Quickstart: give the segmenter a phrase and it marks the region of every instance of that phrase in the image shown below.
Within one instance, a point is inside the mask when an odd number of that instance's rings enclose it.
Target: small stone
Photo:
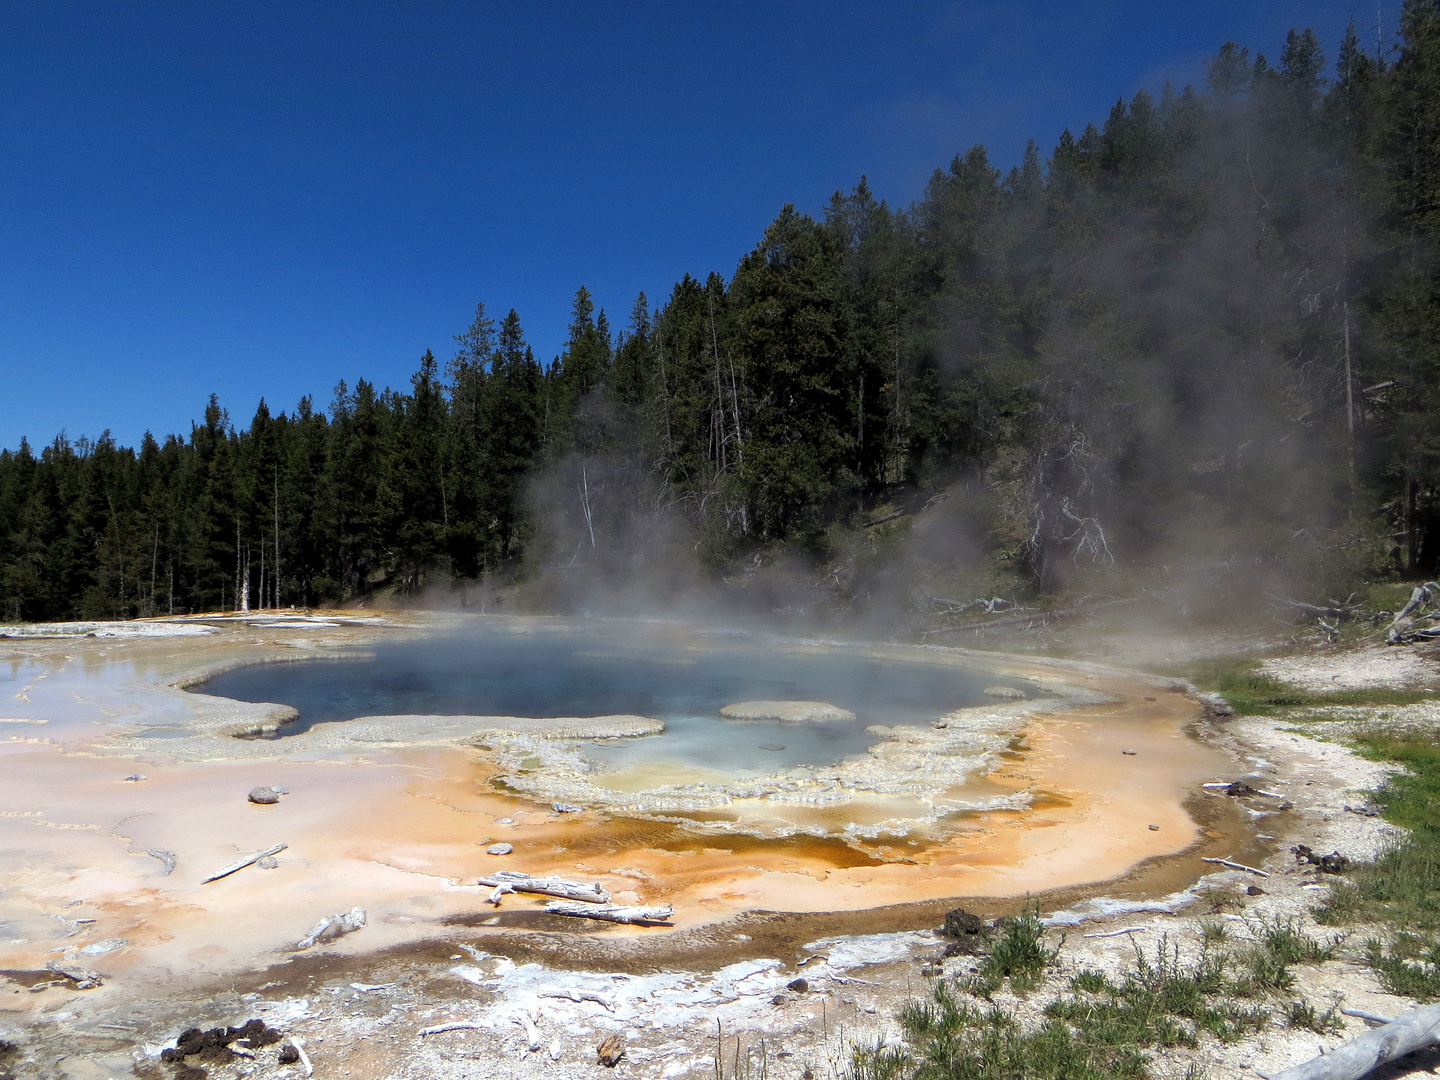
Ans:
[[[599,1064],[608,1068],[614,1068],[625,1054],[626,1045],[623,1035],[619,1033],[613,1033],[603,1040],[597,1048],[597,1060]]]
[[[1255,885],[1249,885],[1246,890],[1247,895],[1252,896],[1257,896],[1266,895],[1265,890]]]
[[[269,786],[260,786],[251,790],[246,798],[252,803],[266,805],[277,804],[280,800],[283,791]]]
[[[787,989],[799,994],[807,993],[809,989],[809,983],[804,977],[793,980],[787,984]]]
[[[257,860],[255,864],[259,869],[273,869],[279,867],[279,861],[273,856],[266,856]]]
[[[287,1065],[299,1062],[299,1052],[293,1045],[287,1044],[279,1050],[278,1061],[280,1065]]]
[[[504,817],[495,820],[497,824],[510,824],[514,823],[514,817]]]
[[[1123,755],[1130,756],[1137,756],[1137,751],[1130,749],[1121,750]]]
[[[489,855],[497,856],[510,855],[513,851],[513,845],[503,842],[490,845],[486,850]]]
[[[568,814],[581,812],[584,808],[578,805],[560,802],[552,803],[552,811],[558,814]]]
[[[1153,702],[1157,701],[1157,698],[1153,696],[1144,696],[1143,699],[1148,702]]]
[[[143,774],[132,774],[123,778],[122,782],[131,783],[146,781],[147,776]]]
[[[1160,827],[1156,824],[1148,824],[1148,831],[1159,831]]]

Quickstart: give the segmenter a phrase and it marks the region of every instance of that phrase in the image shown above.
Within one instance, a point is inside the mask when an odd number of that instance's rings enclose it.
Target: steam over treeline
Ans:
[[[786,206],[730,277],[683,278],[655,310],[642,293],[618,332],[580,289],[565,351],[548,366],[536,362],[514,310],[497,322],[481,306],[448,362],[426,353],[406,392],[340,384],[327,412],[304,400],[289,414],[260,409],[242,430],[213,399],[191,434],[120,449],[108,437],[0,452],[0,617],[25,619],[126,616],[250,605],[306,605],[470,580],[636,579],[679,566],[742,578],[757,565],[788,561],[850,596],[888,580],[904,588],[962,566],[1019,590],[1054,591],[1078,574],[1246,557],[1317,586],[1351,574],[1430,572],[1440,563],[1440,258],[1440,8],[1431,0],[1407,0],[1398,51],[1374,56],[1349,31],[1330,65],[1312,31],[1292,32],[1275,61],[1228,42],[1209,65],[1208,89],[1140,93],[1042,155],[1032,141],[1020,166],[1003,175],[976,146],[935,172],[921,201],[904,211],[877,200],[865,182],[832,198],[820,221]]]

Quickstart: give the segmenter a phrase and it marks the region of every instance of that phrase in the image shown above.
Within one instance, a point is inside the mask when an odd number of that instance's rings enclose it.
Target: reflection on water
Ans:
[[[691,650],[668,644],[612,645],[600,651],[594,636],[481,634],[460,638],[386,643],[376,647],[373,658],[310,664],[276,664],[242,668],[210,679],[202,691],[241,700],[292,705],[300,714],[281,734],[295,734],[316,724],[384,714],[503,715],[546,717],[632,714],[662,719],[668,727],[663,737],[605,741],[586,746],[586,754],[608,771],[652,770],[658,761],[674,763],[702,779],[705,770],[761,774],[806,763],[825,764],[865,750],[875,741],[864,729],[873,724],[926,724],[952,709],[984,702],[982,690],[996,679],[957,668],[829,652],[819,655],[790,654],[731,646]],[[856,713],[856,721],[798,724],[719,720],[719,708],[732,702],[756,699],[825,701]]]

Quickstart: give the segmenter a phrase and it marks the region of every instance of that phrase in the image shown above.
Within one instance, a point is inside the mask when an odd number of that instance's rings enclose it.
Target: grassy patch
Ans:
[[[1071,978],[1064,990],[1045,1004],[1038,1019],[1022,1022],[1014,1013],[972,995],[993,992],[1005,967],[1012,984],[1022,971],[1024,986],[1040,980],[1060,952],[1044,946],[1037,912],[1029,911],[1009,924],[995,951],[1004,947],[1011,960],[981,967],[989,976],[936,985],[931,999],[907,1005],[898,1016],[907,1041],[904,1049],[878,1047],[856,1050],[847,1080],[1097,1080],[1102,1077],[1146,1080],[1166,1050],[1197,1048],[1206,1037],[1230,1043],[1277,1024],[1322,1033],[1337,1029],[1335,1008],[1321,1011],[1294,991],[1292,964],[1328,960],[1337,948],[1305,934],[1295,920],[1251,921],[1247,939],[1228,952],[1206,943],[1190,958],[1166,937],[1149,954],[1137,947],[1130,965],[1118,979],[1086,968]]]
[[[1250,715],[1273,715],[1279,710],[1333,706],[1399,706],[1434,700],[1437,695],[1423,690],[1395,689],[1381,687],[1322,691],[1312,691],[1280,681],[1259,671],[1259,661],[1238,659],[1222,659],[1200,663],[1190,668],[1185,674],[1201,688],[1220,692],[1239,713]]]
[[[1332,886],[1327,902],[1316,912],[1320,921],[1334,925],[1358,921],[1382,924],[1389,929],[1384,937],[1367,942],[1365,955],[1388,991],[1421,1000],[1440,1000],[1440,741],[1429,735],[1375,729],[1358,733],[1353,740],[1360,752],[1371,759],[1398,762],[1408,771],[1391,776],[1374,795],[1389,820],[1410,830],[1410,834],[1384,851],[1374,862],[1359,865]]]

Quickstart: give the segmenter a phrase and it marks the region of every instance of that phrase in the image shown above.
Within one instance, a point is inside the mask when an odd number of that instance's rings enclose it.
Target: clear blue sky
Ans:
[[[641,288],[657,303],[683,273],[731,272],[786,201],[817,213],[830,193],[867,174],[876,193],[898,206],[917,200],[930,171],[976,141],[1007,167],[1033,136],[1047,152],[1063,128],[1101,120],[1116,99],[1170,80],[1203,84],[1203,62],[1228,38],[1276,58],[1288,27],[1314,26],[1331,57],[1352,14],[1373,44],[1377,8],[1332,0],[1177,3],[908,2],[630,3],[166,3],[5,3],[0,8],[0,447],[109,430],[130,445],[146,431],[187,433],[213,390],[238,422],[247,423],[261,395],[278,411],[309,392],[324,407],[338,378],[404,386],[426,347],[445,360],[480,299],[498,317],[513,305],[542,361],[559,351],[575,287],[585,283],[619,326]],[[1400,0],[1381,0],[1383,31],[1392,41]]]

